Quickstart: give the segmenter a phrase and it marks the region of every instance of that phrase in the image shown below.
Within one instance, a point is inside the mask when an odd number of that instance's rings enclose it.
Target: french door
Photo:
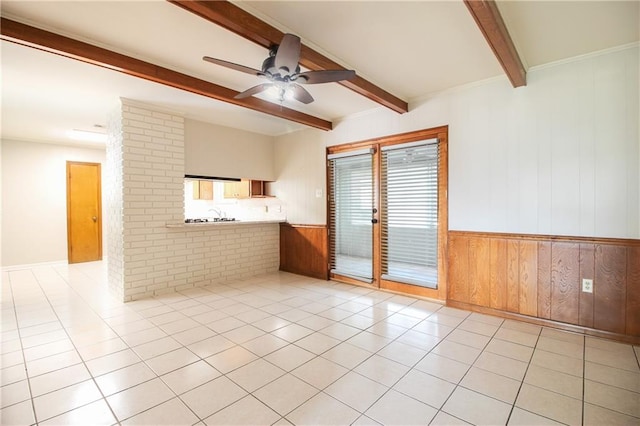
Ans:
[[[330,276],[335,280],[367,285],[442,299],[446,298],[446,271],[444,267],[447,225],[446,196],[447,174],[447,128],[443,127],[341,146],[328,148],[328,205],[330,256]]]

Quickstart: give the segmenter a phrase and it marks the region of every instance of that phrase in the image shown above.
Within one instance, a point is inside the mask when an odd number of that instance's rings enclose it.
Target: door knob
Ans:
[[[92,219],[94,222],[97,222],[97,217],[95,216],[93,216]]]

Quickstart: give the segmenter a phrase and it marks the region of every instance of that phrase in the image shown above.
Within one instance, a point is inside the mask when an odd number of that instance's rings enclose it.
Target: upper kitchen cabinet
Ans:
[[[185,175],[206,176],[225,178],[242,178],[260,181],[272,181],[276,180],[275,169],[275,142],[273,137],[198,121],[185,118]]]
[[[224,198],[253,198],[266,196],[264,181],[243,179],[239,182],[225,182],[224,187]]]
[[[197,180],[193,182],[193,200],[213,200],[213,181]]]

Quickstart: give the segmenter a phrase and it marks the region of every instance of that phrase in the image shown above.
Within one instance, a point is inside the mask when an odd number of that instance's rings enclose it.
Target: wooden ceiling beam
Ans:
[[[465,4],[505,72],[514,88],[526,85],[526,71],[524,67],[509,33],[494,0],[464,0]]]
[[[237,34],[268,49],[273,45],[279,44],[284,36],[283,32],[227,1],[189,0],[166,0],[211,22]],[[337,83],[354,91],[359,94],[399,113],[408,113],[408,103],[357,75],[351,80],[346,80]],[[345,69],[344,67],[307,46],[301,45],[300,65],[310,70]]]
[[[1,17],[0,26],[0,39],[56,54],[116,71],[150,81],[190,92],[302,124],[323,130],[333,130],[331,122],[253,97],[242,99],[233,98],[240,92],[150,63],[64,36]]]

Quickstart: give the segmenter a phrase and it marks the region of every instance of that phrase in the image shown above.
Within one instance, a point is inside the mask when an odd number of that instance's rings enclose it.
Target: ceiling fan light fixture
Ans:
[[[294,92],[290,84],[282,82],[279,82],[272,85],[266,92],[267,96],[280,102],[289,101],[294,99]]]

